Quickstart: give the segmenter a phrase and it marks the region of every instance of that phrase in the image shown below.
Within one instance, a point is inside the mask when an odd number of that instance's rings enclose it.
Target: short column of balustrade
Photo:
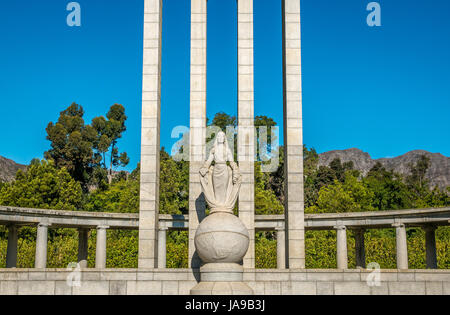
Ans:
[[[276,229],[277,245],[277,268],[280,269],[285,269],[286,267],[286,252],[285,248],[286,244],[285,235],[285,227],[281,227]]]
[[[405,225],[401,223],[396,223],[398,224],[393,224],[393,226],[396,230],[396,248],[397,264],[397,268],[403,270],[409,269],[408,268],[408,257],[407,242],[406,229]]]
[[[168,227],[161,227],[159,228],[158,243],[158,268],[161,269],[165,269],[166,267],[166,262],[167,258],[166,257],[167,250],[166,243]]]
[[[340,269],[348,269],[348,263],[347,242],[347,230],[345,226],[337,226],[333,228],[336,230],[337,234],[337,268]]]
[[[97,269],[105,269],[106,267],[106,261],[107,253],[106,249],[107,239],[107,232],[108,226],[98,226],[97,229],[97,233],[96,254],[96,265],[95,265]]]
[[[45,223],[40,223],[37,228],[36,250],[35,257],[35,268],[40,269],[45,269],[47,264],[47,253],[48,233],[48,229],[50,225],[51,224]]]

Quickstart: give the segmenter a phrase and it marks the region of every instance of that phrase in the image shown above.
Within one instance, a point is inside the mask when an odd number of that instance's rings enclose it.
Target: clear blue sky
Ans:
[[[375,158],[399,155],[415,149],[424,149],[450,156],[450,0],[379,0],[382,10],[382,27],[370,28],[366,23],[368,0],[302,0],[302,22],[304,114],[304,142],[319,152],[357,147],[369,153]],[[104,115],[113,103],[125,104],[128,117],[128,129],[120,143],[121,149],[127,151],[131,157],[130,170],[139,162],[140,139],[143,0],[80,0],[82,11],[82,27],[69,28],[66,23],[66,0],[0,1],[0,124],[0,155],[28,164],[33,157],[41,157],[49,147],[45,132],[48,122],[57,120],[59,112],[75,101],[85,108],[87,122],[96,116]],[[169,148],[176,142],[170,137],[173,126],[189,124],[189,82],[190,0],[164,0],[161,144]],[[208,0],[208,117],[221,110],[233,114],[237,113],[236,78],[236,0]],[[255,114],[271,116],[282,126],[281,0],[255,0]]]

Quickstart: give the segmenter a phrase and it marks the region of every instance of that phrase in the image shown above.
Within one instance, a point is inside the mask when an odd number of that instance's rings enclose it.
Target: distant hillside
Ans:
[[[19,169],[24,169],[27,167],[24,165],[18,164],[13,161],[9,159],[3,158],[5,157],[0,156],[0,181],[5,182],[9,182],[14,179],[16,174]]]
[[[372,159],[370,155],[356,148],[351,148],[353,149],[332,151],[326,152],[319,155],[319,165],[324,165],[328,166],[334,159],[339,158],[343,162],[353,161],[355,169],[360,170],[365,176],[377,162],[380,162],[388,169],[404,175],[409,174],[409,170],[408,165],[417,161],[421,155],[429,156],[431,164],[426,176],[430,181],[432,187],[437,186],[442,189],[444,189],[448,186],[450,186],[450,158],[438,153],[431,153],[427,151],[419,150],[412,151],[398,157],[390,158]]]
[[[393,170],[398,173],[408,175],[408,165],[417,161],[421,155],[427,155],[430,159],[431,164],[427,173],[427,177],[433,187],[437,185],[439,188],[444,189],[450,185],[450,158],[438,153],[431,153],[427,151],[419,150],[412,151],[398,157],[390,158],[372,159],[370,155],[358,149],[354,148],[352,149],[331,151],[323,153],[319,155],[319,165],[324,165],[328,166],[334,159],[338,158],[343,162],[353,161],[355,169],[360,170],[365,176],[369,171],[377,162],[381,162],[388,170]],[[18,164],[11,160],[0,156],[0,181],[7,182],[13,180],[18,169],[26,169],[25,165]]]

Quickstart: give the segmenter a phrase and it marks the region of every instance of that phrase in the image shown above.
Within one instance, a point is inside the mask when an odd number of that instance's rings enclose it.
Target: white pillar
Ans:
[[[159,215],[159,189],[160,167],[160,101],[161,79],[161,43],[162,21],[162,0],[145,0],[144,17],[144,36],[143,69],[142,110],[141,162],[140,206],[139,235],[139,253],[138,264],[139,268],[152,268],[156,267],[157,254],[157,230]]]
[[[8,240],[7,249],[6,264],[6,268],[16,268],[17,266],[17,252],[18,234],[18,230],[17,226],[13,225],[9,225],[8,228]]]
[[[345,226],[336,226],[335,229],[337,233],[337,268],[340,269],[348,269],[348,262],[347,241],[347,230]]]
[[[255,268],[255,262],[255,178],[254,171],[255,149],[254,112],[254,49],[253,0],[237,0],[238,36],[238,145],[238,158],[240,171],[242,175],[242,183],[238,202],[239,216],[242,221],[247,228],[250,236],[250,240],[249,249],[243,261],[245,268]]]
[[[108,226],[98,226],[97,228],[97,232],[96,253],[96,266],[95,264],[96,269],[104,269],[106,268],[107,248],[106,250],[107,244],[107,232]]]
[[[431,226],[425,226],[426,238],[426,264],[428,269],[437,269],[438,265],[437,264],[436,240],[435,235],[436,230],[436,226],[429,225]]]
[[[393,227],[397,228],[396,229],[396,241],[397,263],[397,268],[400,269],[404,270],[408,269],[408,259],[407,242],[406,229],[404,224],[399,223],[397,224],[393,224]]]
[[[47,264],[47,253],[48,233],[48,229],[50,225],[51,224],[45,223],[40,223],[37,228],[36,250],[35,259],[35,268],[40,269],[45,269]]]
[[[189,206],[189,267],[195,268],[199,268],[201,264],[201,260],[196,253],[194,240],[195,234],[200,223],[204,219],[206,206],[200,183],[200,178],[199,171],[205,161],[206,155],[206,101],[207,39],[207,0],[191,0],[191,62],[190,85],[190,161]]]
[[[365,230],[363,229],[358,229],[354,231],[355,235],[355,253],[356,267],[358,268],[362,268],[362,269],[366,268],[365,246],[365,240],[364,236]]]
[[[83,228],[79,228],[78,231],[79,236],[78,245],[78,264],[79,264],[81,268],[87,268],[88,264],[87,260],[88,258],[88,239],[89,229]]]
[[[167,248],[166,241],[168,228],[166,227],[160,227],[159,231],[158,242],[158,268],[161,269],[165,269],[166,267],[166,263],[167,257],[166,259]]]
[[[277,268],[280,269],[286,269],[286,255],[285,248],[286,244],[285,235],[285,227],[281,227],[276,229],[277,237]]]
[[[294,269],[305,269],[305,241],[304,218],[304,198],[303,175],[303,144],[302,109],[302,82],[301,59],[301,36],[300,13],[300,0],[283,0],[283,59],[284,81],[284,121],[285,171],[286,177],[285,187],[286,193],[285,212],[287,228],[287,235],[286,235],[288,246],[289,268]]]

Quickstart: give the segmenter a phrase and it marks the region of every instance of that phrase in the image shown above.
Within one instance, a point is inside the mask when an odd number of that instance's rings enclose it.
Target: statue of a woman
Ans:
[[[224,132],[219,132],[218,134],[213,148],[208,159],[200,170],[200,181],[202,186],[206,201],[211,209],[211,213],[218,212],[228,212],[233,213],[233,209],[238,197],[242,179],[237,165],[234,161],[233,154],[230,149]]]

